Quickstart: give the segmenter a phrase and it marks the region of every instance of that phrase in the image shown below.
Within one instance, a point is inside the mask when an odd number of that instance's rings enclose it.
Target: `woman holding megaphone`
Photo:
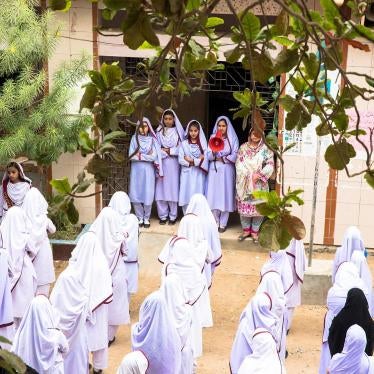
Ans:
[[[206,196],[215,218],[218,226],[221,233],[225,231],[229,217],[229,213],[235,211],[235,163],[239,146],[239,141],[231,122],[227,116],[220,116],[216,121],[209,143],[207,157],[210,162],[207,181]]]

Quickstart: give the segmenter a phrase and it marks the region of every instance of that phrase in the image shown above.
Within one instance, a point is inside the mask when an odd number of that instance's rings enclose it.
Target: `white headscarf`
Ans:
[[[47,297],[43,295],[38,295],[32,301],[28,310],[23,318],[15,336],[12,348],[13,352],[22,358],[24,362],[39,373],[45,373],[52,369],[61,351],[66,351],[68,347],[66,339],[58,329],[58,325],[59,319],[57,311],[53,308]]]
[[[353,251],[358,250],[365,252],[365,247],[362,239],[361,234],[358,228],[354,226],[351,226],[346,230],[343,241],[342,246],[337,249],[334,261],[333,272],[332,276],[334,281],[337,269],[341,263],[346,261],[350,261]]]
[[[37,246],[46,238],[47,234],[48,216],[47,218],[48,210],[48,203],[44,197],[36,187],[32,187],[27,193],[23,203],[22,207],[26,214],[27,219],[30,226],[30,238],[33,243],[33,245]]]
[[[352,374],[373,373],[373,368],[369,371],[370,364],[369,357],[365,353],[367,341],[365,332],[359,325],[355,324],[348,329],[346,335],[343,351],[334,355],[330,361],[329,370],[329,374],[336,374],[340,373],[345,374]]]
[[[285,299],[284,290],[280,274],[275,271],[270,271],[262,275],[260,283],[257,289],[256,293],[266,293],[270,296],[272,303],[272,309],[279,319],[282,320],[285,308]]]
[[[351,261],[356,267],[359,273],[360,278],[362,279],[366,287],[370,295],[370,293],[372,289],[372,275],[365,256],[363,251],[359,250],[355,250],[352,255],[351,257]]]
[[[13,316],[13,308],[10,282],[9,275],[8,253],[4,250],[0,249],[0,329],[11,325],[14,323]]]
[[[135,215],[130,213],[131,209],[130,199],[126,193],[122,191],[116,191],[113,195],[108,205],[110,207],[118,213],[120,217],[120,223],[122,228],[122,232],[127,233],[127,238],[125,239],[127,248],[127,253],[125,257],[125,261],[134,262],[132,261],[137,261],[138,257],[139,226],[139,222]]]
[[[217,118],[215,125],[213,129],[211,137],[215,136],[218,130],[218,123],[222,120],[226,121],[227,127],[227,138],[229,142],[231,149],[233,149],[236,153],[239,147],[239,140],[234,128],[230,120],[227,116],[221,116]]]
[[[355,265],[351,262],[342,262],[337,271],[334,284],[329,290],[327,296],[327,304],[328,310],[325,317],[323,336],[322,341],[327,343],[330,327],[333,319],[341,310],[344,306],[346,301],[348,291],[352,288],[360,288],[365,294],[367,298],[368,296],[365,285],[361,278]]]
[[[190,333],[192,321],[192,310],[191,306],[187,304],[188,302],[188,297],[183,285],[181,278],[177,274],[173,273],[175,274],[170,274],[166,277],[165,277],[161,286],[160,290],[162,294],[165,299],[170,315],[173,319],[181,340],[182,348],[186,343],[187,339]]]
[[[221,242],[220,241],[217,224],[207,201],[206,197],[202,194],[194,194],[191,198],[186,211],[186,215],[189,214],[193,214],[197,215],[200,219],[204,233],[204,237],[207,241],[212,251],[212,265],[219,266],[222,256]]]
[[[304,244],[302,240],[300,240],[292,239],[288,247],[287,246],[286,252],[289,256],[293,257],[294,261],[293,262],[294,270],[299,281],[303,282],[305,270],[306,268],[306,262]]]
[[[111,273],[114,270],[119,260],[121,253],[121,247],[124,242],[125,244],[125,235],[122,231],[120,224],[120,217],[118,213],[113,209],[109,207],[104,207],[96,219],[91,226],[89,231],[94,233],[98,239],[109,266]]]
[[[201,296],[206,286],[206,281],[199,267],[194,260],[192,252],[191,245],[187,239],[178,237],[175,237],[170,243],[169,257],[165,263],[165,275],[176,274],[181,278],[182,282],[188,296],[189,304],[193,305]]]
[[[68,266],[59,276],[54,286],[50,296],[50,300],[52,304],[58,312],[60,317],[59,326],[68,340],[69,344],[74,341],[75,337],[80,333],[79,329],[85,326],[86,319],[88,312],[88,291],[79,279],[80,278],[78,272],[72,266]]]
[[[165,301],[160,291],[155,291],[146,298],[140,307],[139,316],[139,322],[132,326],[132,347],[134,351],[141,350],[146,357],[149,363],[148,373],[174,374],[179,373],[181,366],[181,352],[182,348],[179,336],[176,327],[170,323],[170,315]]]
[[[252,341],[253,353],[246,357],[239,369],[238,374],[285,374],[286,372],[283,366],[277,351],[276,343],[270,332],[262,328],[254,330]]]
[[[161,119],[161,123],[159,127],[158,127],[156,131],[161,133],[162,135],[162,131],[164,128],[164,117],[166,112],[172,112],[174,116],[174,121],[176,130],[180,141],[182,141],[184,138],[184,130],[182,125],[177,115],[173,109],[166,109],[163,113]]]
[[[193,247],[193,252],[195,260],[198,265],[201,269],[204,267],[205,261],[211,262],[212,257],[211,248],[210,248],[207,240],[205,239],[204,234],[202,222],[198,216],[194,214],[188,214],[183,217],[180,222],[178,229],[178,236],[186,238]]]
[[[87,232],[80,237],[76,246],[72,252],[68,267],[72,267],[74,271],[78,272],[78,277],[84,286],[89,298],[89,312],[92,312],[111,298],[113,293],[112,288],[112,279],[106,259],[100,246],[100,244],[95,234],[90,232]]]
[[[272,311],[272,301],[269,295],[265,293],[258,293],[253,296],[241,314],[240,321],[233,344],[230,357],[230,365],[232,372],[236,373],[238,370],[245,357],[253,351],[252,344],[252,335],[257,328],[264,328],[274,336],[277,336],[278,322],[278,318]]]
[[[31,186],[31,180],[25,174],[22,166],[20,163],[16,162],[20,171],[20,182],[16,183],[11,183],[6,170],[3,177],[2,182],[3,192],[5,188],[9,197],[12,201],[15,206],[21,206],[24,200],[26,194],[29,190]],[[1,209],[4,207],[0,207]],[[6,204],[7,209],[8,208]]]
[[[148,361],[147,359],[141,351],[133,351],[135,352],[128,353],[123,359],[118,369],[116,374],[145,374],[148,367]]]
[[[261,270],[261,277],[268,272],[273,271],[277,272],[281,276],[284,292],[285,294],[289,291],[293,284],[293,279],[292,270],[285,250],[280,250],[277,252],[270,252],[270,258],[263,266]]]
[[[0,232],[3,248],[7,251],[10,258],[12,267],[11,271],[13,275],[11,279],[11,288],[13,289],[21,275],[24,262],[24,257],[26,255],[26,249],[29,238],[29,234],[27,224],[25,212],[19,207],[15,206],[9,209],[5,217],[2,221],[0,227]]]

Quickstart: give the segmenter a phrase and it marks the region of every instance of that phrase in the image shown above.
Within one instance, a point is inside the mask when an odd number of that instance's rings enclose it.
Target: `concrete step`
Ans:
[[[222,248],[233,250],[241,250],[255,252],[268,252],[268,250],[255,243],[251,239],[247,239],[242,242],[237,241],[238,236],[242,233],[241,225],[234,225],[227,228],[225,232],[220,234]],[[151,237],[156,234],[156,238],[163,235],[168,239],[170,236],[177,235],[179,221],[174,225],[160,225],[158,220],[154,219],[151,219],[151,225],[149,229],[142,228],[140,229],[141,237]]]

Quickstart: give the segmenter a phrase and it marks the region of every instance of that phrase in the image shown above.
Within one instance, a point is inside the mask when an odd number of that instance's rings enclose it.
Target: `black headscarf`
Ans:
[[[366,334],[367,342],[365,351],[367,355],[371,356],[373,355],[374,335],[374,323],[370,315],[368,307],[368,303],[364,293],[360,288],[351,288],[348,293],[345,305],[333,320],[329,332],[328,340],[331,356],[337,353],[341,353],[343,349],[347,331],[352,325],[356,324],[363,328]]]

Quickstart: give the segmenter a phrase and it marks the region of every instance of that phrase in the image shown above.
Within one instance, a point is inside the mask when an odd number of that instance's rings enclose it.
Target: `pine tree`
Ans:
[[[89,116],[74,116],[69,114],[68,109],[70,103],[71,89],[79,83],[86,73],[86,57],[62,65],[55,74],[48,94],[44,96],[44,89],[47,77],[42,67],[44,63],[52,54],[58,39],[58,29],[51,28],[52,14],[48,11],[38,16],[35,7],[36,3],[32,0],[12,0],[0,5],[0,163],[4,163],[12,158],[23,156],[36,161],[40,164],[47,165],[56,160],[62,153],[75,151],[78,145],[77,141],[79,133],[89,125],[91,120]]]

